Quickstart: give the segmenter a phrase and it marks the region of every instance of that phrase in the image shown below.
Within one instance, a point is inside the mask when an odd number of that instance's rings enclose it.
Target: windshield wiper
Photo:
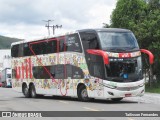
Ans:
[[[134,46],[130,47],[124,47],[124,49],[126,49],[128,51],[132,51],[139,50],[139,48]]]
[[[140,49],[139,48],[132,46],[134,47],[129,47],[117,48],[110,48],[107,50],[117,52],[132,51],[136,51]]]
[[[127,50],[124,48],[111,48],[107,50],[112,51],[118,52],[125,51]]]

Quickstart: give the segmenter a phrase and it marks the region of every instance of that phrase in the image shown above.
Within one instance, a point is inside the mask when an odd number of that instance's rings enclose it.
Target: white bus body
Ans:
[[[93,29],[91,30],[82,30],[72,33],[65,35],[59,36],[55,36],[50,38],[25,42],[21,42],[13,43],[11,48],[12,60],[11,59],[13,82],[12,87],[16,90],[23,93],[26,97],[35,97],[39,95],[51,95],[66,96],[77,97],[83,101],[88,101],[89,98],[104,99],[120,100],[125,97],[142,96],[145,91],[144,81],[142,73],[142,69],[141,54],[136,40],[132,32],[128,30],[120,29]],[[117,45],[117,42],[112,42],[115,40],[120,37],[125,40],[121,40],[122,44],[119,43],[120,48],[112,48],[106,46],[110,44],[110,42]],[[114,39],[109,41],[102,40],[106,37]],[[132,35],[131,40],[125,39],[128,35]],[[132,46],[128,48],[124,46],[122,46],[126,44]]]

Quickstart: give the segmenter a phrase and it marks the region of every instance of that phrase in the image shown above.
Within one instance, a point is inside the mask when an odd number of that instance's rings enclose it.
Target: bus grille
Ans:
[[[130,91],[135,90],[139,88],[139,86],[136,86],[132,87],[118,87],[115,89],[122,91]]]

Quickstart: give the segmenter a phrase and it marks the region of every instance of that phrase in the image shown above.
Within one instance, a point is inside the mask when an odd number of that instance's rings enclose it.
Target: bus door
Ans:
[[[92,88],[89,87],[90,91],[89,89],[88,93],[91,98],[92,96],[95,97],[103,97],[103,87],[101,85],[105,76],[105,68],[102,56],[90,54],[87,53],[88,48],[89,49],[96,49],[96,50],[100,49],[100,45],[96,33],[92,32],[81,32],[80,34],[83,46],[85,57],[89,72],[91,77],[90,76],[90,80],[92,87]],[[92,92],[93,91],[95,92]]]

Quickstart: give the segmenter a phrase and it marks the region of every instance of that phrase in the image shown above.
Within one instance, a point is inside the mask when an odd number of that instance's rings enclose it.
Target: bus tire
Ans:
[[[86,87],[83,85],[81,85],[78,89],[78,93],[77,91],[78,95],[78,99],[81,101],[85,102],[89,101],[89,99]]]
[[[36,98],[37,96],[35,86],[32,84],[29,89],[29,90],[31,97],[32,98]]]
[[[30,96],[29,90],[26,84],[24,85],[23,86],[22,90],[25,97],[25,98],[29,98]]]
[[[37,94],[36,91],[35,86],[32,84],[29,89],[30,91],[31,98],[40,98],[44,96],[45,95],[39,94]]]
[[[121,101],[123,98],[111,98],[112,101],[117,102]]]

